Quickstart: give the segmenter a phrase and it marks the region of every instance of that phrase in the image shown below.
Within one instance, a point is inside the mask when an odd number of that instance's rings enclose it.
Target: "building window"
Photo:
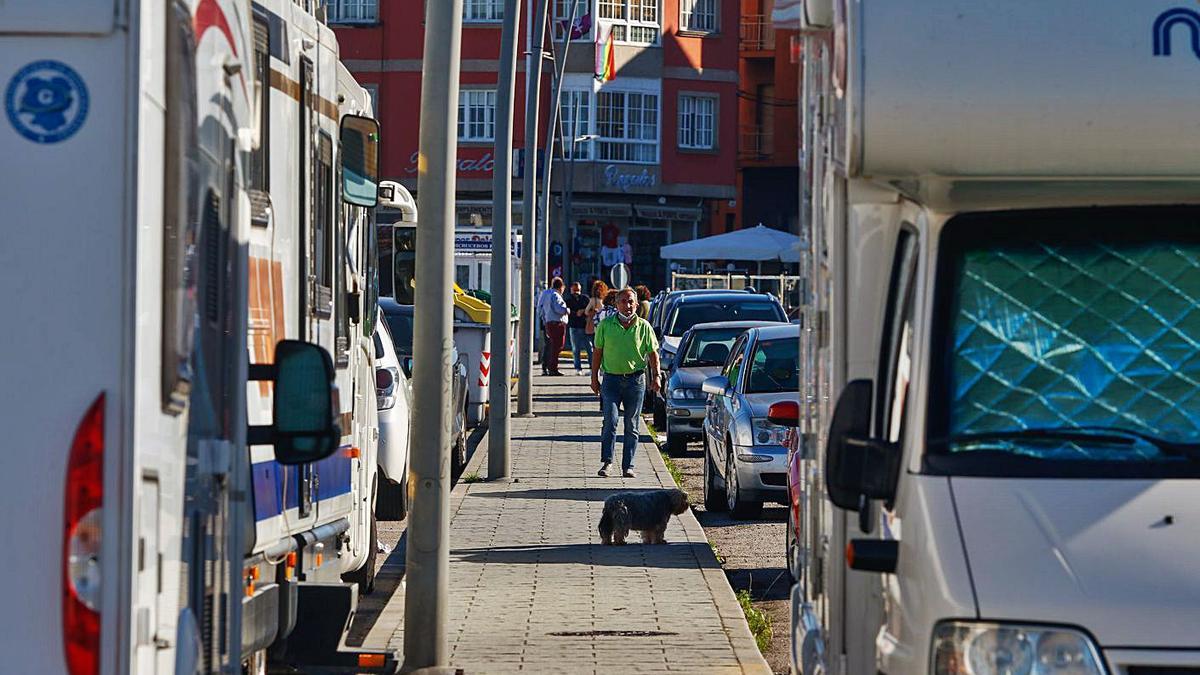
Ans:
[[[650,93],[613,91],[602,91],[597,94],[597,155],[599,160],[608,161],[654,164],[658,162],[658,95]]]
[[[611,25],[615,41],[634,44],[651,45],[657,44],[660,31],[658,0],[599,0],[599,17],[603,22]]]
[[[718,15],[717,6],[717,0],[680,0],[680,28],[684,31],[717,33],[718,28],[717,19]]]
[[[459,95],[458,118],[458,140],[463,141],[494,141],[496,94],[495,90],[460,90]]]
[[[325,4],[327,8],[327,22],[332,23],[373,23],[378,21],[378,0],[328,0]]]
[[[576,4],[574,11],[574,29],[571,33],[572,42],[593,41],[591,27],[592,29],[593,18],[591,14],[591,0],[575,0]],[[564,41],[568,32],[568,25],[572,19],[571,0],[554,0],[554,17],[553,27],[555,41]]]
[[[504,4],[503,0],[463,0],[463,22],[499,22],[503,20],[503,14]]]
[[[681,95],[679,99],[678,116],[678,144],[680,148],[704,150],[712,150],[715,146],[715,133],[716,97],[704,95]]]
[[[575,140],[591,134],[591,91],[569,90],[563,89],[562,94],[562,99],[560,107],[561,133],[561,141],[565,146],[562,156],[567,157],[571,154],[578,160],[586,160],[591,158],[591,139]],[[573,153],[569,153],[573,146]]]

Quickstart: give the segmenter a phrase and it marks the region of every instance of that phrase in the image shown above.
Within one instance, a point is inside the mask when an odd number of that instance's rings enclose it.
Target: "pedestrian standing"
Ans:
[[[625,477],[635,477],[634,462],[640,432],[639,424],[646,386],[655,392],[659,385],[658,343],[649,322],[637,315],[637,297],[632,288],[626,288],[619,292],[616,302],[617,314],[602,321],[596,326],[591,388],[602,400],[603,422],[601,440],[601,466],[597,475],[608,476],[615,448],[616,428],[620,405],[624,410],[624,440],[622,460],[622,472]]]
[[[570,312],[567,323],[575,370],[577,375],[582,374],[580,354],[586,352],[589,368],[592,358],[591,336],[587,332],[588,318],[586,314],[586,309],[590,303],[588,297],[582,294],[581,285],[577,282],[572,282],[570,286],[570,292],[563,298]]]
[[[589,303],[585,310],[587,320],[586,331],[589,336],[594,336],[596,326],[599,322],[597,315],[604,306],[604,299],[607,294],[609,289],[604,281],[596,279],[590,287],[590,294]]]
[[[558,367],[559,355],[564,345],[566,329],[569,311],[562,295],[564,284],[562,278],[556,277],[552,280],[550,287],[539,297],[539,311],[547,339],[546,354],[542,364],[543,374],[554,376],[562,375]]]
[[[638,285],[633,288],[637,294],[638,304],[638,308],[637,312],[638,316],[644,319],[649,319],[650,303],[651,294],[649,289],[644,285]]]

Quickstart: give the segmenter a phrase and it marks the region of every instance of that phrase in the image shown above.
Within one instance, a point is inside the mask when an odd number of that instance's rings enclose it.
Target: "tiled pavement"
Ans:
[[[452,491],[449,628],[450,664],[469,673],[769,673],[727,581],[692,512],[671,519],[666,535],[668,545],[601,546],[596,528],[605,496],[618,490],[673,487],[672,479],[649,437],[644,434],[636,459],[638,478],[598,477],[599,406],[584,377],[535,378],[534,418],[511,420],[512,481],[460,483]],[[379,617],[364,644],[402,650],[404,599],[400,588]],[[486,438],[465,471],[486,477]]]

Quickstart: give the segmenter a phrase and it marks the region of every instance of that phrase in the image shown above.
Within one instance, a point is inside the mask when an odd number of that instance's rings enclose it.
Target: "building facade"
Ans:
[[[593,277],[609,279],[612,266],[621,261],[630,268],[630,281],[660,288],[669,282],[667,263],[659,258],[659,246],[722,231],[736,207],[738,36],[738,7],[733,0],[576,0],[551,0],[553,63],[565,63],[552,152],[547,253],[549,274],[587,283]],[[420,199],[416,182],[424,3],[420,0],[328,0],[328,18],[339,38],[342,57],[358,80],[373,91],[383,131],[383,177],[403,183]],[[457,229],[469,233],[491,225],[496,89],[503,0],[464,0],[458,134]],[[456,278],[464,287],[488,288],[490,257],[477,251],[472,256],[456,255]],[[539,146],[543,147],[553,114],[551,62],[547,59],[541,90]],[[524,148],[525,63],[518,64],[513,146]],[[602,82],[596,77],[597,53],[611,36],[614,78]],[[518,235],[524,230],[520,209],[521,179],[514,177],[514,226]],[[523,7],[518,53],[524,52],[528,35],[529,6]]]
[[[776,27],[780,24],[775,0],[742,0],[740,13],[738,120],[739,145],[737,163],[738,210],[735,219],[735,227],[752,227],[761,224],[794,233],[799,232],[797,188],[799,184],[798,90],[799,72],[796,31]]]

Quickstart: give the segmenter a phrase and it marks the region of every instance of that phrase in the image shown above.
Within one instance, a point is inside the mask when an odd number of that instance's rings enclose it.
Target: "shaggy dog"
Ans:
[[[606,498],[598,530],[605,545],[624,545],[630,530],[639,530],[644,544],[666,543],[663,535],[672,514],[679,515],[688,509],[687,494],[678,489],[655,490],[616,493]]]

